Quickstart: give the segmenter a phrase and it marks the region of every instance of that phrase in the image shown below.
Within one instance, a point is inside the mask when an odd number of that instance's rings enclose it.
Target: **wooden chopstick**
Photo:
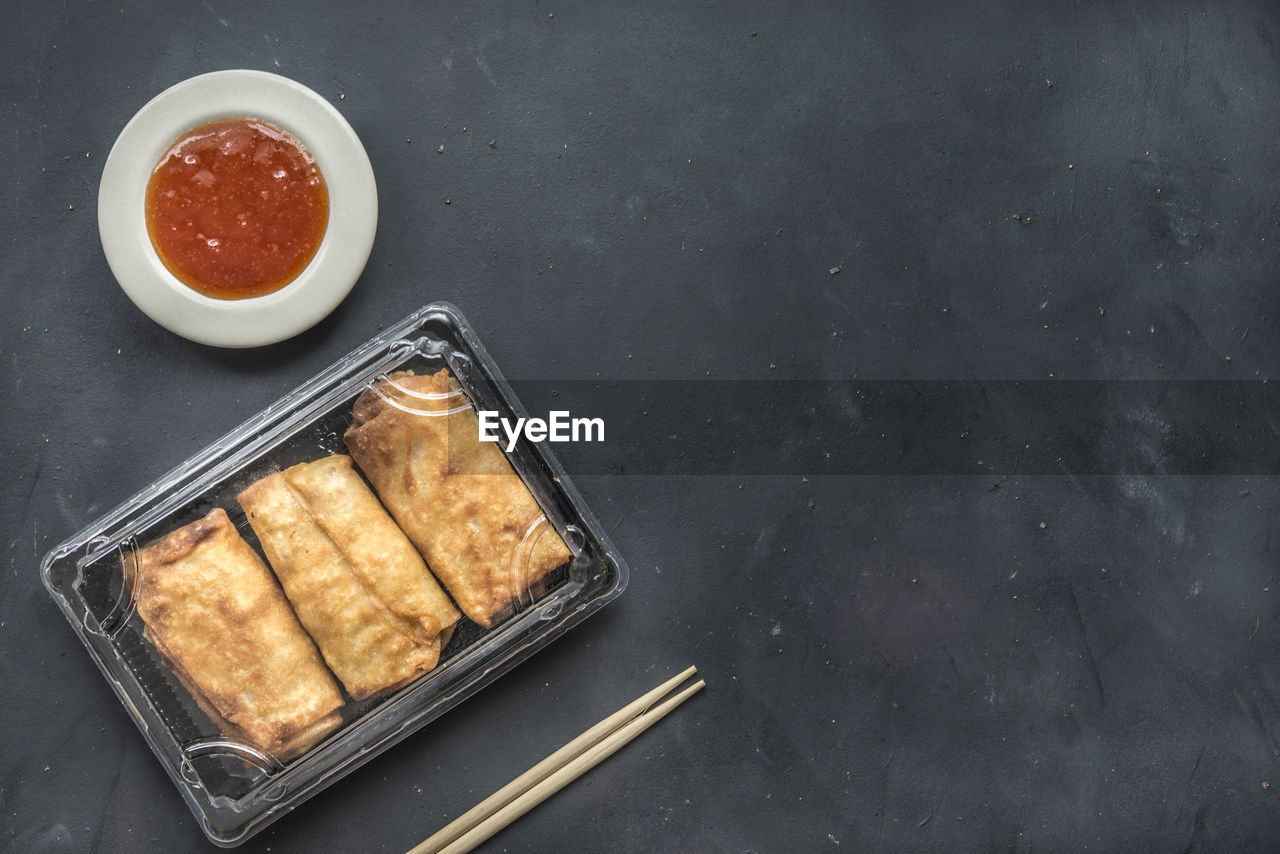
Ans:
[[[598,723],[515,779],[434,835],[410,850],[407,854],[463,854],[490,837],[619,749],[703,687],[705,683],[701,679],[655,707],[654,703],[696,672],[696,668],[691,667]]]

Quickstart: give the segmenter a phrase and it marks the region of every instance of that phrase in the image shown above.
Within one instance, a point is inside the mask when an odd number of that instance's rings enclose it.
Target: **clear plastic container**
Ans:
[[[531,583],[520,572],[532,550],[528,534],[509,556],[511,577],[519,579],[506,606],[498,609],[486,626],[463,615],[440,651],[438,665],[404,685],[358,701],[342,690],[338,725],[314,745],[291,757],[276,755],[219,722],[193,681],[160,652],[137,605],[146,570],[139,550],[221,507],[244,540],[261,556],[264,550],[237,499],[244,489],[276,471],[348,451],[343,435],[353,424],[353,404],[371,387],[408,372],[423,376],[446,368],[455,381],[451,411],[470,406],[513,419],[525,414],[465,320],[454,307],[437,303],[424,307],[261,412],[51,551],[40,566],[43,581],[212,841],[225,847],[239,844],[311,796],[475,693],[619,594],[627,582],[627,568],[545,445],[522,440],[505,458],[544,514],[528,529],[557,534],[572,556]]]

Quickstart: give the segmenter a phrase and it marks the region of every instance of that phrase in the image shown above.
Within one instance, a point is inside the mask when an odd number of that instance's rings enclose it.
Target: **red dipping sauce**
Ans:
[[[149,237],[162,262],[182,283],[207,296],[223,299],[240,299],[264,295],[283,288],[306,268],[323,240],[329,217],[329,194],[318,166],[302,143],[284,130],[254,118],[232,118],[197,126],[175,141],[155,167],[147,187],[145,210]]]

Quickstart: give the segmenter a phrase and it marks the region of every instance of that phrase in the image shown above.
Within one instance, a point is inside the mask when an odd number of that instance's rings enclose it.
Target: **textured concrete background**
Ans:
[[[379,3],[69,2],[12,4],[0,33],[0,289],[0,547],[0,851],[197,851],[208,847],[184,805],[38,581],[38,562],[51,547],[399,318],[433,299],[458,304],[534,412],[569,393],[618,432],[617,446],[556,448],[633,570],[625,596],[485,692],[315,798],[244,846],[246,852],[404,851],[588,725],[690,662],[704,670],[708,690],[628,749],[494,839],[484,851],[785,851],[1278,850],[1280,831],[1280,590],[1273,539],[1280,499],[1277,311],[1280,250],[1280,13],[1272,2],[878,3]],[[379,182],[381,223],[370,263],[350,297],[322,324],[289,342],[242,353],[205,348],[172,336],[142,315],[113,282],[96,237],[96,187],[112,141],[135,111],[165,87],[203,71],[252,67],[294,77],[330,100],[363,138]],[[718,405],[637,416],[619,389],[670,389],[676,398],[710,379]],[[714,455],[727,447],[754,461],[746,467]]]

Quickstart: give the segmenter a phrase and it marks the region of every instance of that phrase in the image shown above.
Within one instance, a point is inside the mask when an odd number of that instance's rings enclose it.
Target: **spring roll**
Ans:
[[[298,617],[319,647],[326,662],[355,700],[391,691],[435,667],[442,648],[460,615],[429,572],[422,559],[385,511],[344,455],[335,455],[314,462],[301,464],[258,480],[240,494],[239,501]]]
[[[282,760],[304,751],[342,722],[338,710],[343,703],[341,692],[262,559],[240,536],[224,510],[220,508],[136,551],[137,611],[145,626],[145,634],[199,705],[225,735],[242,739]]]
[[[347,448],[393,517],[421,553],[463,613],[482,627],[489,627],[528,598],[531,587],[571,558],[571,553],[496,444],[479,442],[475,409],[446,369],[430,375],[395,374],[370,386],[355,402],[353,423],[344,436]]]

